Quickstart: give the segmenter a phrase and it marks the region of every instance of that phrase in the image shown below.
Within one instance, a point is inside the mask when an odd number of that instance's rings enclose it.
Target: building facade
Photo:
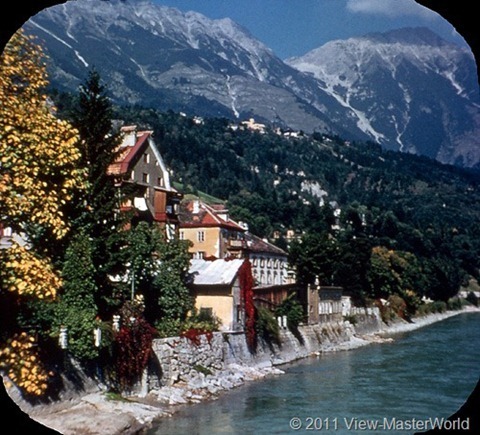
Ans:
[[[154,141],[152,131],[138,131],[137,126],[126,126],[121,129],[123,139],[118,150],[117,159],[108,167],[108,174],[115,176],[115,181],[119,194],[120,210],[133,212],[133,215],[140,219],[149,220],[155,222],[165,229],[167,237],[171,238],[178,234],[179,221],[178,216],[179,204],[183,196],[171,185],[169,172]]]
[[[228,212],[222,205],[209,205],[199,200],[195,199],[181,202],[179,214],[180,226],[180,238],[191,241],[192,245],[188,250],[194,259],[209,259],[242,258],[242,253],[245,246],[245,242],[244,238],[245,230],[241,225],[230,219]]]
[[[192,282],[190,286],[195,302],[195,309],[199,312],[204,311],[210,315],[214,316],[221,322],[220,330],[225,331],[240,331],[244,329],[245,310],[242,299],[239,275],[240,268],[244,265],[245,259],[230,259],[232,260],[219,259],[211,261],[200,259],[192,259],[189,272],[192,276]]]

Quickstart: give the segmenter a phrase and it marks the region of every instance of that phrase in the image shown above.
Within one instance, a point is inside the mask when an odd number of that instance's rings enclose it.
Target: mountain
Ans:
[[[89,68],[94,67],[98,69],[115,99],[122,103],[147,105],[206,116],[222,116],[244,119],[253,116],[262,121],[274,122],[297,129],[326,131],[333,122],[304,98],[312,98],[319,107],[328,107],[332,113],[343,114],[343,108],[329,95],[318,89],[316,81],[285,64],[267,47],[230,19],[210,20],[196,12],[182,13],[173,8],[163,7],[147,2],[94,1],[82,0],[52,7],[31,18],[23,28],[43,40],[51,60],[50,69],[53,86],[73,90],[84,80]],[[341,128],[329,128],[336,133],[344,133]]]
[[[266,46],[230,19],[211,20],[195,12],[182,13],[178,10],[145,2],[80,0],[71,1],[47,9],[31,18],[24,26],[26,31],[39,37],[49,57],[49,69],[52,86],[62,90],[75,91],[93,66],[99,71],[115,101],[121,104],[135,104],[211,117],[224,117],[241,120],[252,117],[261,122],[311,133],[315,131],[360,141],[374,140],[386,148],[427,155],[443,162],[474,167],[480,160],[478,137],[480,114],[474,60],[470,52],[448,44],[426,29],[407,29],[330,43],[301,57],[283,62]]]
[[[467,50],[445,41],[426,28],[404,28],[381,34],[373,34],[362,37],[339,41],[333,41],[300,57],[287,60],[287,64],[312,75],[324,84],[323,89],[356,114],[361,128],[386,148],[424,155],[446,162],[454,162],[470,166],[478,161],[480,140],[476,139],[479,132],[479,100],[476,67],[472,54]]]

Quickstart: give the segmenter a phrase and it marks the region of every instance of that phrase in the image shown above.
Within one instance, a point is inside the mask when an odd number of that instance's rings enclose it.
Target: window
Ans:
[[[163,187],[164,185],[163,179],[162,177],[158,177],[157,181],[157,185]]]
[[[209,307],[201,307],[199,311],[199,316],[200,318],[205,320],[212,319],[213,317],[213,308]]]
[[[149,162],[150,164],[150,155],[147,153],[146,152],[143,156],[143,159],[144,163],[148,164]]]
[[[197,234],[197,241],[200,242],[204,242],[205,240],[205,232],[203,231],[198,231]]]
[[[142,181],[145,183],[149,183],[149,174],[147,173],[143,173],[142,176]]]
[[[180,241],[181,240],[185,240],[185,233],[184,231],[180,231],[179,234]]]
[[[205,252],[203,251],[198,251],[194,253],[193,252],[193,257],[191,258],[196,259],[204,259],[205,255]]]
[[[240,305],[236,305],[236,315],[237,313],[236,319],[237,323],[243,322],[242,321],[242,312],[241,307]]]

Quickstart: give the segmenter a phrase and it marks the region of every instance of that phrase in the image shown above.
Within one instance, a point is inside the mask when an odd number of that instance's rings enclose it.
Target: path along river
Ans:
[[[258,382],[250,383],[222,395],[219,399],[186,407],[170,418],[162,419],[147,435],[260,434],[285,434],[314,432],[337,434],[373,433],[378,434],[412,433],[429,429],[458,410],[475,387],[480,375],[480,315],[476,313],[464,313],[411,332],[394,335],[394,341],[390,343],[373,344],[350,351],[327,353],[282,367],[285,374]],[[469,421],[463,420],[456,423],[465,426]]]

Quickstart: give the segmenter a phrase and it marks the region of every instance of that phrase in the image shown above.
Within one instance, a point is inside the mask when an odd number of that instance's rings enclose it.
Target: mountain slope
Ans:
[[[446,162],[456,161],[468,165],[477,162],[479,141],[473,137],[479,132],[478,118],[479,104],[475,63],[470,52],[455,45],[447,43],[429,30],[424,28],[397,30],[382,34],[374,34],[342,41],[333,41],[298,58],[288,59],[287,63],[304,72],[311,74],[324,83],[323,89],[357,114],[359,126],[387,148],[425,155]],[[462,142],[470,143],[466,148],[461,146]]]
[[[342,109],[332,97],[318,90],[316,81],[285,65],[273,52],[230,19],[212,20],[193,12],[183,14],[176,9],[157,6],[150,3],[106,2],[93,2],[84,0],[56,6],[36,15],[25,24],[25,29],[43,40],[51,57],[52,84],[73,90],[84,78],[87,69],[94,66],[100,70],[114,97],[120,102],[152,105],[164,109],[181,110],[202,115],[244,118],[254,115],[262,120],[296,128],[328,130],[338,133],[348,133],[329,127],[333,124],[322,112],[306,102],[305,98],[312,94],[320,107],[330,107],[333,112],[342,112]],[[298,94],[292,91],[291,87],[302,89]]]
[[[49,69],[53,87],[73,91],[85,78],[90,68],[95,67],[107,84],[115,101],[122,104],[138,104],[199,115],[243,119],[255,117],[258,121],[311,133],[315,131],[340,136],[349,140],[374,140],[386,148],[427,155],[444,162],[474,167],[480,160],[479,136],[480,114],[474,60],[469,52],[446,43],[426,29],[409,29],[330,43],[304,56],[283,62],[267,47],[230,19],[211,20],[195,12],[184,13],[147,2],[79,0],[50,8],[31,18],[23,28],[41,39],[50,57]]]

